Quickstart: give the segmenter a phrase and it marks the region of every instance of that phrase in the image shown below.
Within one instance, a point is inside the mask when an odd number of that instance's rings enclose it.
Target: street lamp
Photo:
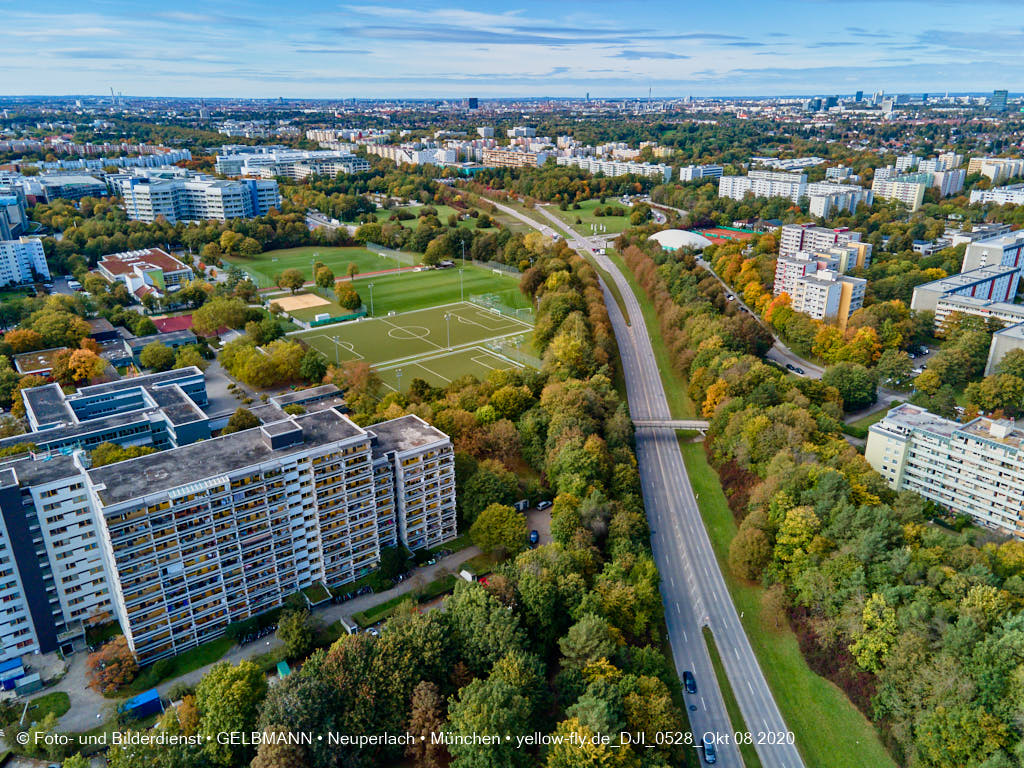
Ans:
[[[401,386],[402,368],[396,369],[397,385],[397,389],[400,394],[401,392]]]
[[[370,293],[370,315],[374,317],[373,294],[373,290],[374,284],[369,282],[368,286]]]
[[[464,301],[463,278],[463,268],[459,268],[458,272],[460,281],[460,301]]]

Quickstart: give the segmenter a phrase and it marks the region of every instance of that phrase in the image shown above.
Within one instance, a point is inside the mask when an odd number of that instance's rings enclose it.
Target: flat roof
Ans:
[[[164,387],[147,389],[147,391],[172,424],[176,426],[200,420],[207,420],[207,416],[189,396],[176,384]]]
[[[315,387],[294,391],[290,391],[270,398],[270,400],[279,406],[283,407],[290,404],[300,404],[313,399],[317,399],[331,396],[340,393],[339,388],[333,384],[324,384]]]
[[[195,341],[196,337],[195,333],[190,330],[180,330],[167,333],[160,333],[127,340],[126,342],[132,350],[140,349],[155,341],[165,345],[169,343]]]
[[[32,412],[37,423],[42,424],[58,421],[67,422],[74,422],[76,418],[72,410],[67,404],[65,396],[58,383],[21,390],[22,396],[28,410]]]
[[[985,417],[979,417],[962,427],[960,431],[974,437],[1020,449],[1024,444],[1024,431],[1018,428],[1013,420],[995,420]]]
[[[995,332],[994,335],[1024,339],[1024,322],[1017,324],[1008,326]]]
[[[184,270],[189,268],[178,259],[159,248],[152,248],[105,255],[100,258],[98,266],[115,275],[127,274],[140,267],[144,270],[154,268],[169,272]]]
[[[959,423],[942,417],[932,413],[923,408],[908,403],[904,403],[890,410],[884,419],[871,427],[883,429],[888,422],[909,429],[918,429],[949,437],[963,425]]]
[[[368,426],[366,430],[377,437],[374,447],[374,454],[379,455],[394,451],[400,452],[410,450],[448,439],[447,435],[414,415],[409,415],[392,420]]]
[[[364,431],[337,411],[327,410],[295,417],[295,421],[302,427],[303,441],[273,451],[260,426],[157,453],[88,470],[88,477],[93,484],[105,486],[98,494],[102,502],[108,506],[172,489],[332,443],[365,435]]]
[[[107,394],[142,386],[156,386],[198,375],[202,376],[203,372],[197,367],[191,366],[186,368],[154,373],[78,388],[77,397]]]
[[[115,331],[115,328],[110,321],[102,317],[87,320],[88,323],[93,334],[97,333],[110,332]]]
[[[0,465],[0,469],[12,469],[18,478],[19,485],[24,486],[43,484],[79,474],[80,470],[70,454],[55,453],[48,455],[38,455],[37,459],[27,454]]]
[[[1000,277],[1018,272],[1020,268],[997,265],[990,265],[949,276],[917,286],[919,288],[934,290],[950,291],[997,279]]]
[[[17,370],[22,373],[27,374],[52,370],[53,363],[56,356],[60,353],[68,349],[68,347],[62,347],[45,350],[40,350],[22,353],[14,355],[14,360]]]

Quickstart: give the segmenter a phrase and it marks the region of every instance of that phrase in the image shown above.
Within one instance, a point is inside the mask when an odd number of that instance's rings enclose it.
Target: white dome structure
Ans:
[[[713,244],[711,240],[697,233],[679,229],[669,229],[660,231],[651,236],[650,240],[655,240],[662,248],[672,251],[682,248],[688,248],[699,251]]]

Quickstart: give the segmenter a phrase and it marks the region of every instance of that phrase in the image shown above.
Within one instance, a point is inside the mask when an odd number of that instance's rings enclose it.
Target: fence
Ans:
[[[493,270],[499,271],[511,276],[518,277],[522,275],[521,271],[515,267],[495,261],[484,261],[482,265]]]
[[[472,295],[468,298],[469,302],[502,315],[512,317],[522,321],[533,323],[533,310],[528,306],[523,306],[524,298],[517,290],[498,293],[491,293]]]
[[[525,336],[519,336],[493,340],[487,343],[487,348],[499,355],[539,371],[543,363],[540,358],[526,350]]]
[[[366,242],[366,249],[379,255],[391,258],[402,264],[413,265],[417,263],[420,254],[405,252],[385,247],[371,242]]]

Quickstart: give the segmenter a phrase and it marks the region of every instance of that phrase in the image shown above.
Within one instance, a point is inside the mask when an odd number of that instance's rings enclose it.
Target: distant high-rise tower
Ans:
[[[929,94],[928,93],[924,93],[923,92],[921,102],[922,100],[922,104],[927,104],[929,96]]]
[[[474,97],[469,97],[467,100],[467,105],[469,110],[474,110],[478,109],[478,98]]]
[[[1008,90],[994,90],[990,102],[990,106],[993,111],[999,112],[1003,112],[1007,111]]]
[[[854,101],[860,103],[863,99],[863,92],[862,90],[858,90],[855,94]]]
[[[589,92],[586,92],[586,102],[590,103],[589,102],[590,100],[590,96]]]

